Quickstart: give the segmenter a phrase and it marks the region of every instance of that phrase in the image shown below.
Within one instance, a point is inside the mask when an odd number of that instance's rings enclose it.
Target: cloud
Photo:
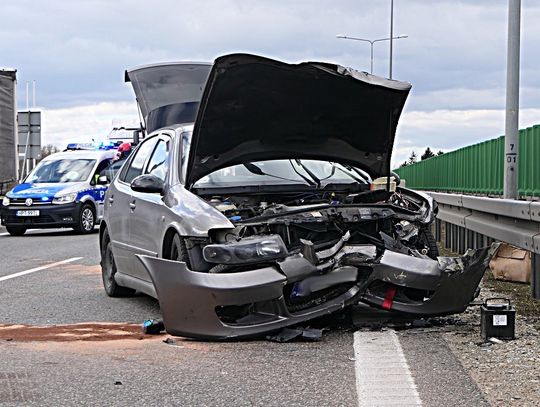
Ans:
[[[167,60],[213,60],[216,56],[231,52],[251,52],[292,62],[303,60],[321,60],[334,62],[360,69],[369,70],[369,44],[334,38],[339,33],[371,39],[388,37],[389,1],[347,1],[335,2],[311,0],[274,1],[212,0],[201,2],[170,0],[149,3],[142,0],[91,0],[80,2],[53,0],[38,3],[26,0],[3,4],[3,23],[0,29],[3,64],[19,68],[19,82],[23,87],[26,80],[38,80],[38,101],[49,109],[102,102],[127,100],[132,94],[123,83],[123,70],[137,65]],[[394,41],[394,77],[411,82],[417,98],[410,99],[410,110],[503,108],[505,83],[507,1],[436,1],[404,0],[395,2],[395,34],[407,34],[408,38]],[[540,91],[540,54],[536,51],[540,35],[540,2],[527,1],[522,4],[522,86],[531,90],[523,105],[540,108],[540,100],[534,96]],[[375,73],[386,76],[388,72],[388,41],[375,44]]]
[[[135,102],[108,102],[68,108],[54,109],[42,109],[42,145],[51,144],[64,148],[69,142],[82,142],[101,141],[106,140],[113,127],[136,127],[139,125],[137,111]]]
[[[334,38],[339,33],[368,39],[384,38],[389,35],[389,1],[347,0],[333,2],[318,0],[294,0],[283,2],[260,0],[208,0],[203,2],[166,0],[150,3],[145,0],[89,0],[85,1],[49,0],[45,2],[20,0],[2,5],[3,20],[0,27],[2,64],[18,68],[20,108],[24,107],[25,81],[37,80],[37,103],[43,107],[43,141],[61,144],[78,138],[85,139],[104,136],[111,130],[113,118],[137,119],[132,90],[122,81],[125,68],[154,62],[184,60],[212,61],[216,56],[232,52],[250,52],[291,62],[316,60],[332,62],[362,70],[369,70],[370,62],[369,43]],[[399,127],[394,156],[395,163],[404,160],[413,148],[419,155],[426,148],[449,150],[497,136],[504,132],[506,67],[507,1],[483,0],[472,1],[444,0],[433,2],[421,0],[394,1],[394,34],[407,34],[408,38],[394,41],[393,77],[413,83],[413,87]],[[521,127],[540,121],[540,54],[537,49],[540,37],[540,0],[522,1],[521,54]],[[387,77],[389,65],[389,43],[384,41],[374,45],[374,73]]]

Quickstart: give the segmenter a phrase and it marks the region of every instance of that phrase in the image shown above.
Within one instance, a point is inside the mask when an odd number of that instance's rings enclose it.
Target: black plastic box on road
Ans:
[[[498,298],[490,298],[492,299],[487,299],[481,307],[481,335],[484,340],[487,340],[492,337],[502,339],[515,339],[515,310],[508,299]]]

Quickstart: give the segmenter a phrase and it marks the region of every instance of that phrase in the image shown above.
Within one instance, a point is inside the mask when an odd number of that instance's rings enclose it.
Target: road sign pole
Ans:
[[[505,126],[505,157],[504,198],[513,199],[518,199],[518,163],[519,125],[518,121],[519,117],[519,75],[520,41],[520,18],[521,0],[509,0],[508,15],[508,38],[507,61],[506,113]]]

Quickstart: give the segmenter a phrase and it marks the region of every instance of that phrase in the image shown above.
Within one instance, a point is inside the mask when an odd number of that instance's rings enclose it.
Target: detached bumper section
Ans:
[[[428,259],[423,259],[388,251],[383,254],[379,263],[373,266],[373,272],[368,280],[359,300],[368,304],[384,309],[417,316],[439,316],[459,313],[463,312],[474,298],[476,291],[495,249],[487,247],[479,250],[469,250],[463,257],[439,257],[437,261]]]
[[[441,258],[437,261],[425,258],[419,258],[386,250],[376,258],[376,247],[368,245],[343,245],[331,258],[319,256],[317,265],[302,254],[293,254],[273,264],[247,271],[216,274],[190,271],[185,263],[146,256],[137,256],[150,274],[159,299],[166,330],[173,335],[205,339],[220,339],[246,337],[253,337],[338,311],[353,303],[361,301],[376,307],[407,314],[422,316],[442,315],[463,312],[472,299],[491,257],[491,251],[487,249],[471,251],[461,258]],[[319,294],[296,309],[291,300],[308,298],[313,293]]]

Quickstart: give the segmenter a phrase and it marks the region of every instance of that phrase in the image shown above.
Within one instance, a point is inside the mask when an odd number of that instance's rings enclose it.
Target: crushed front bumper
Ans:
[[[350,266],[339,267],[340,278],[332,274],[336,269],[325,274],[314,274],[301,255],[295,255],[278,264],[244,272],[213,274],[190,271],[185,263],[146,256],[137,256],[150,275],[156,290],[167,332],[173,335],[204,339],[218,339],[252,337],[271,332],[338,311],[351,304],[361,301],[376,307],[402,313],[420,316],[442,315],[463,312],[472,299],[493,252],[486,248],[469,252],[462,257],[454,258],[441,257],[438,261],[387,251],[373,261],[369,275],[365,279],[359,271],[351,282]],[[327,287],[329,281],[344,284],[346,289],[330,299],[313,303],[309,308],[293,311],[285,299],[291,292],[285,287],[306,282],[307,289],[320,290],[322,286]],[[248,310],[247,315],[232,321],[223,318],[221,310],[235,308],[244,312]],[[425,294],[412,299],[405,294],[411,290]],[[350,250],[350,246],[344,246],[336,256]],[[388,292],[394,293],[389,301]]]
[[[340,310],[358,293],[358,287],[354,286],[343,294],[327,302],[303,312],[293,313],[288,311],[284,300],[283,289],[287,282],[287,278],[274,267],[268,267],[246,272],[221,274],[212,274],[190,271],[184,263],[146,256],[138,256],[149,273],[155,286],[167,332],[174,335],[206,339],[220,339],[240,337],[253,337],[266,332],[271,332],[287,326],[296,324]],[[259,312],[253,315],[251,319],[244,324],[227,324],[218,317],[218,307],[235,306],[243,306],[247,304],[260,304]]]

